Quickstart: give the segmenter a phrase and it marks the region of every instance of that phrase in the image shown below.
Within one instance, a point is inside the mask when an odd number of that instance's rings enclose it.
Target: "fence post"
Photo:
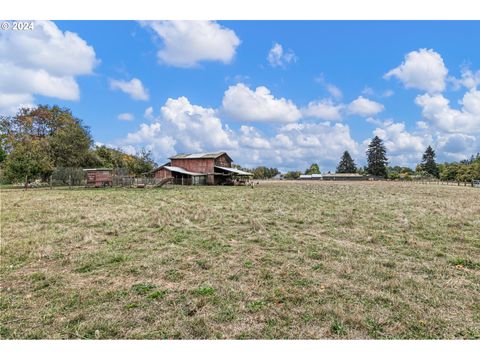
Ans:
[[[71,174],[69,174],[69,189],[71,189],[72,183]]]
[[[51,174],[49,180],[50,190],[52,190],[52,176]]]
[[[25,191],[27,191],[28,187],[28,175],[25,175]]]

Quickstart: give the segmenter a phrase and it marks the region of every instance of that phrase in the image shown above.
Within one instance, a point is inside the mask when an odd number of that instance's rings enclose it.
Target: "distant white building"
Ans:
[[[320,180],[322,179],[322,175],[320,174],[313,174],[309,175],[300,175],[299,179],[304,180]]]

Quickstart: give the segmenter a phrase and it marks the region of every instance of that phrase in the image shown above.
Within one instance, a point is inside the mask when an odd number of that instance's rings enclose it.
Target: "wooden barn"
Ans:
[[[112,175],[113,169],[105,168],[97,168],[93,169],[84,169],[86,177],[86,187],[104,187],[113,185],[113,177]]]
[[[232,182],[232,178],[247,178],[253,175],[253,174],[232,168],[232,160],[226,152],[218,152],[214,153],[178,154],[169,158],[169,162],[157,168],[152,171],[154,177],[160,179],[173,178],[173,183],[184,185],[220,185]]]

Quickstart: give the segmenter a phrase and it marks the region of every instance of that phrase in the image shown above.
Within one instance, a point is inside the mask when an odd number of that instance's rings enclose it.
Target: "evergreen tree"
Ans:
[[[369,174],[376,176],[387,177],[387,168],[388,160],[386,156],[386,149],[384,145],[382,140],[377,136],[375,136],[370,143],[366,153],[367,155],[367,170]]]
[[[435,161],[435,156],[436,158],[435,152],[432,148],[431,146],[428,146],[424,154],[422,159],[422,163],[420,165],[421,169],[431,175],[438,178],[439,176],[439,169]]]
[[[356,173],[357,169],[354,161],[351,157],[348,151],[345,151],[340,162],[337,167],[337,173]]]

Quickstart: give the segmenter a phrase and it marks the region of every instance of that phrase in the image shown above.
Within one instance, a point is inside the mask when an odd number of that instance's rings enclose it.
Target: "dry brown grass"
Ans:
[[[480,332],[480,190],[471,188],[393,183],[333,183],[271,182],[255,187],[177,187],[173,189],[39,190],[31,191],[1,190],[1,338],[392,338],[479,338]]]

